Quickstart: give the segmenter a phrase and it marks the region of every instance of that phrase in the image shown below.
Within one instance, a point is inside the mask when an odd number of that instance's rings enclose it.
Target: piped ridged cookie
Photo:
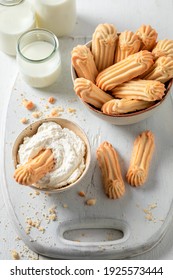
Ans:
[[[153,80],[149,80],[135,79],[137,80],[132,80],[124,83],[114,88],[111,93],[116,98],[123,98],[131,100],[133,99],[137,100],[152,101],[161,100],[164,95],[165,89],[165,85],[162,83],[158,81]]]
[[[149,107],[155,104],[155,102],[152,102],[140,100],[129,100],[124,98],[122,99],[114,99],[107,102],[103,105],[101,109],[103,113],[108,114],[106,115],[114,116],[118,114],[123,114],[137,111],[148,108]]]
[[[101,72],[99,74],[96,79],[96,85],[104,91],[111,90],[116,87],[116,86],[132,79],[142,74],[148,70],[153,64],[154,63],[152,54],[149,51],[146,50],[130,55],[126,58],[123,60],[107,68]]]
[[[92,82],[84,78],[76,78],[74,82],[74,89],[77,95],[85,102],[96,107],[97,108],[99,108],[100,110],[104,103],[108,102],[108,101],[113,99],[114,98],[110,95],[106,93],[99,88]]]
[[[125,186],[122,177],[117,153],[116,151],[111,144],[106,141],[105,140],[98,148],[96,154],[99,166],[101,170],[104,186],[104,190],[106,195],[111,199],[116,199],[122,197],[125,193]]]
[[[173,58],[171,57],[166,57],[162,56],[157,59],[154,64],[147,72],[142,75],[142,78],[148,80],[156,80],[161,82],[164,83],[173,78]]]
[[[156,59],[162,56],[169,56],[173,58],[173,40],[172,40],[164,39],[166,40],[162,40],[158,41],[155,47],[152,51],[152,53],[154,57],[154,59]]]
[[[74,68],[78,76],[78,77],[82,77],[92,81],[93,82],[95,82],[96,76],[98,75],[98,71],[95,64],[93,56],[89,48],[85,45],[79,45],[74,48],[73,49],[71,55],[71,61]]]
[[[138,36],[131,31],[123,31],[119,36],[118,42],[115,55],[115,59],[114,61],[115,63],[120,61],[124,59],[130,55],[136,53],[140,50],[141,41]]]
[[[154,29],[149,25],[142,25],[136,32],[136,33],[141,40],[142,44],[141,42],[141,48],[139,49],[143,50],[147,50],[150,51],[155,47],[157,39],[158,34],[157,33],[155,29]]]
[[[28,185],[32,185],[35,183],[43,177],[49,172],[53,169],[55,163],[54,160],[53,154],[50,148],[45,150],[41,150],[34,158],[30,159],[29,160],[26,164],[22,165],[19,166],[15,171],[14,175],[14,179],[20,184],[30,186]]]
[[[148,175],[149,168],[155,145],[154,140],[154,136],[152,132],[150,131],[144,131],[135,140],[133,149],[129,168],[126,177],[129,184],[133,186],[138,187],[142,185],[146,182]]]
[[[96,66],[99,72],[106,68],[110,66],[114,63],[114,57],[117,39],[118,38],[117,33],[117,31],[113,24],[110,24],[107,23],[103,24],[99,24],[95,30],[92,37],[92,51],[94,58]]]

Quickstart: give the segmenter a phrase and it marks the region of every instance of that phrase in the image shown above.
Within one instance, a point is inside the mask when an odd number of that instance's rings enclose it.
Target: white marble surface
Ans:
[[[173,8],[173,0],[152,0],[148,1],[142,0],[134,0],[130,1],[126,0],[89,0],[85,1],[81,0],[77,0],[77,9],[78,15],[76,25],[73,36],[90,36],[98,24],[101,23],[107,22],[115,24],[117,28],[120,32],[126,29],[130,29],[134,31],[143,23],[152,25],[158,32],[160,39],[168,38],[172,39],[172,30],[173,20],[172,16]],[[1,199],[0,202],[0,259],[11,259],[11,250],[15,250],[21,253],[23,259],[41,258],[43,257],[38,256],[29,250],[24,244],[22,240],[18,240],[15,230],[8,215],[2,198],[1,189],[0,190]],[[15,58],[9,57],[1,52],[0,53],[0,106],[1,122],[4,121],[2,112],[6,99],[10,93],[14,83],[18,71]],[[173,226],[171,226],[163,239],[154,249],[140,256],[133,258],[134,259],[173,259],[173,241],[172,234]]]

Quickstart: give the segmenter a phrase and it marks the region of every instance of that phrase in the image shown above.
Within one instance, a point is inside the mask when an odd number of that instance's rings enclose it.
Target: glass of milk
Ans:
[[[43,28],[45,28],[51,31],[57,36],[63,36],[71,34],[74,28],[76,19],[76,0],[31,0],[31,1],[36,12],[37,22],[38,27]]]
[[[0,0],[0,50],[4,52],[9,55],[16,55],[16,44],[18,39],[22,33],[26,31],[35,27],[36,25],[35,11],[31,5],[28,1],[29,0]]]
[[[33,87],[40,88],[47,87],[56,82],[61,72],[61,59],[59,49],[59,43],[57,37],[51,32],[47,30],[43,29],[33,29],[22,34],[18,41],[17,48],[17,60],[19,68],[23,78],[26,82],[28,84]]]

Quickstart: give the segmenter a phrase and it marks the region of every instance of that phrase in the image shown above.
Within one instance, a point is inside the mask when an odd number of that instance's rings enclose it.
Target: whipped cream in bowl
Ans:
[[[12,153],[15,169],[20,171],[18,178],[22,179],[22,175],[28,178],[33,175],[32,168],[38,174],[43,174],[39,180],[30,185],[40,190],[55,192],[60,192],[80,183],[86,174],[89,168],[91,158],[90,145],[87,137],[83,130],[76,124],[66,119],[56,118],[47,118],[35,122],[24,129],[17,138],[14,144]],[[41,157],[37,159],[37,155],[39,155],[46,150],[52,153],[51,157],[45,158]],[[45,171],[47,161],[49,164],[50,160],[53,160],[53,167],[49,171]],[[27,173],[23,171],[23,167],[27,166]],[[20,180],[16,180],[19,184],[23,184]],[[28,168],[28,163],[33,163]]]

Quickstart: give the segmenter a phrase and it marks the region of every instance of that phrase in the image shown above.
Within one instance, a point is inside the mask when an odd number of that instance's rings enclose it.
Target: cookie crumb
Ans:
[[[17,241],[21,240],[21,239],[18,235],[15,239],[15,241]]]
[[[12,259],[15,260],[20,260],[20,256],[18,252],[14,250],[12,250],[11,253]]]
[[[44,228],[40,226],[39,228],[38,226],[38,230],[42,232],[43,233],[45,233],[45,228]]]
[[[85,197],[85,195],[84,191],[79,191],[78,194],[79,196],[84,197]]]
[[[28,119],[24,118],[23,118],[19,121],[23,124],[27,124],[28,123]]]
[[[22,103],[25,108],[29,110],[31,110],[35,108],[35,104],[33,102],[26,99],[23,99]]]
[[[51,196],[51,193],[47,192],[45,192],[46,197],[47,196]]]
[[[50,208],[49,209],[49,213],[52,214],[56,214],[56,208],[54,207]]]
[[[63,204],[63,208],[68,208],[68,205],[67,204]]]
[[[51,96],[52,97],[49,97],[48,101],[50,104],[54,104],[56,101],[56,99],[55,98]]]
[[[64,112],[64,108],[60,106],[58,108],[57,106],[57,111],[60,112]]]
[[[90,206],[94,206],[96,203],[96,199],[94,198],[92,199],[88,199],[86,202],[87,205]]]
[[[40,195],[40,192],[39,191],[35,191],[35,195]]]
[[[33,111],[32,116],[35,118],[40,118],[42,116],[42,112],[38,111],[34,112]]]
[[[70,113],[76,113],[76,109],[72,108],[69,108],[66,110]]]
[[[146,214],[150,214],[152,212],[148,209],[143,209],[143,212]]]
[[[57,109],[55,108],[51,111],[50,116],[51,117],[58,117],[60,115]]]
[[[152,211],[152,209],[157,208],[157,203],[151,203],[153,204],[149,204],[149,207]]]
[[[145,219],[149,221],[153,221],[154,220],[153,217],[152,213],[148,213],[145,217]]]
[[[57,215],[56,214],[53,214],[49,215],[49,220],[54,221],[58,220],[57,219]]]

